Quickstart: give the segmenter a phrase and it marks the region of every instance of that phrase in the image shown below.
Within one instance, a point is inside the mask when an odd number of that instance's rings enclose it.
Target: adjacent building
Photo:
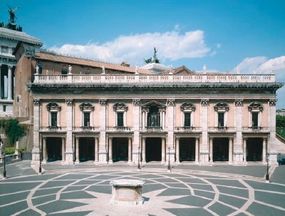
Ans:
[[[58,161],[64,164],[91,162],[97,164],[103,164],[123,161],[130,164],[147,163],[154,161],[165,164],[169,161],[173,164],[186,163],[203,164],[208,165],[219,163],[245,165],[251,162],[265,163],[268,158],[271,164],[277,162],[277,153],[284,150],[275,136],[276,92],[282,85],[275,81],[275,74],[254,74],[250,75],[222,73],[198,73],[190,70],[185,67],[170,68],[160,64],[155,55],[143,68],[133,67],[124,63],[120,65],[60,55],[47,52],[38,52],[30,59],[25,53],[23,47],[19,46],[16,53],[19,58],[16,73],[16,80],[22,80],[16,86],[15,114],[19,116],[29,116],[32,123],[33,163],[37,164],[41,158],[45,164],[52,161]],[[22,89],[28,87],[28,92]]]

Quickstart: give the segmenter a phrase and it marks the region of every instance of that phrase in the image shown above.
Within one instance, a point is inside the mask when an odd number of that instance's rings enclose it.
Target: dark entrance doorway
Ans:
[[[195,161],[195,138],[180,138],[179,143],[179,161]]]
[[[47,161],[51,162],[52,161],[62,160],[62,138],[56,137],[47,137],[46,140],[47,158],[48,156]]]
[[[95,156],[95,142],[94,138],[88,137],[81,137],[83,138],[79,138],[79,161],[81,162],[85,161],[94,160]]]
[[[246,160],[249,161],[262,161],[262,151],[263,139],[261,138],[251,138],[247,139],[246,151],[247,153],[246,156],[247,154]]]
[[[153,161],[161,161],[162,152],[161,147],[161,138],[146,138],[145,142],[146,150],[146,162]]]
[[[214,138],[213,141],[213,161],[228,161],[229,159],[229,139],[227,138]]]
[[[128,138],[113,138],[112,141],[112,158],[113,162],[122,161],[128,161]]]

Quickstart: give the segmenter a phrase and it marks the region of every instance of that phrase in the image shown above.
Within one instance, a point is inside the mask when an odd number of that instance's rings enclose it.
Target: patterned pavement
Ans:
[[[89,172],[77,171],[38,175],[31,175],[15,177],[10,178],[0,181],[0,215],[85,215],[114,216],[112,215],[135,216],[139,215],[146,216],[166,216],[175,215],[179,216],[200,215],[256,215],[273,216],[285,215],[285,184],[281,183],[266,183],[262,180],[257,178],[247,178],[207,171],[194,173],[175,171],[171,173],[158,171],[144,171],[126,170],[118,168],[117,170],[107,171],[99,170],[95,172]],[[123,179],[121,178],[140,179],[146,181],[143,190],[144,204],[140,206],[119,206],[110,203],[111,193],[110,181],[114,179]]]

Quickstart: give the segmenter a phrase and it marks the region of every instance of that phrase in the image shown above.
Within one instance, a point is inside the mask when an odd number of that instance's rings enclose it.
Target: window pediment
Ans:
[[[52,102],[48,104],[47,105],[47,110],[50,111],[57,111],[55,112],[60,111],[61,111],[61,107],[56,103]]]
[[[94,106],[90,103],[83,103],[79,106],[81,111],[85,112],[89,112],[94,111]]]
[[[194,112],[196,110],[195,106],[191,103],[183,103],[180,107],[181,111],[184,112]]]
[[[214,110],[217,112],[225,112],[229,111],[229,105],[226,103],[224,102],[220,102],[218,103],[214,106]]]
[[[155,100],[150,100],[152,101],[149,101],[143,104],[142,107],[146,108],[153,107],[158,107],[159,109],[166,108],[166,105],[165,104]]]
[[[113,110],[116,112],[120,112],[118,111],[124,112],[128,111],[128,109],[127,105],[126,105],[123,103],[116,103],[115,105],[114,103]]]
[[[258,112],[260,111],[261,113],[263,111],[263,107],[261,103],[257,102],[253,102],[248,106],[248,110],[251,112],[255,112],[253,111]]]

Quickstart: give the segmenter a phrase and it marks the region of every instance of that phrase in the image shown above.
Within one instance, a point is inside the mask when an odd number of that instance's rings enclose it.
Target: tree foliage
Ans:
[[[281,137],[285,138],[285,116],[277,115],[276,118],[276,126],[277,132]]]
[[[26,134],[26,128],[22,125],[20,125],[18,120],[16,119],[12,119],[13,118],[9,119],[0,119],[0,128],[3,129],[4,132],[7,138],[8,144],[11,145],[12,145]]]

